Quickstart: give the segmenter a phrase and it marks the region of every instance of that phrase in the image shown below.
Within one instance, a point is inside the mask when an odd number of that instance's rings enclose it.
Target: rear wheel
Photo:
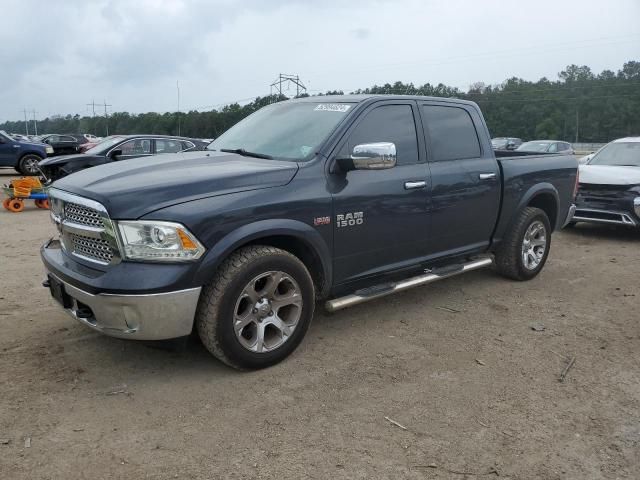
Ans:
[[[298,258],[283,250],[267,246],[252,246],[241,249],[232,255],[221,265],[215,278],[203,290],[196,315],[196,326],[203,344],[214,356],[233,367],[243,369],[264,368],[279,362],[292,353],[302,340],[310,324],[315,306],[314,287],[310,274],[303,263]]]
[[[543,210],[532,207],[527,207],[519,213],[510,230],[495,253],[497,270],[502,275],[515,280],[528,280],[534,278],[542,269],[548,257],[551,241],[551,231],[549,219]]]
[[[49,209],[49,200],[47,199],[39,199],[34,201],[37,208],[44,209]]]
[[[31,176],[39,174],[38,163],[43,159],[38,156],[33,154],[27,154],[22,157],[19,162],[17,170],[22,174],[26,176]]]

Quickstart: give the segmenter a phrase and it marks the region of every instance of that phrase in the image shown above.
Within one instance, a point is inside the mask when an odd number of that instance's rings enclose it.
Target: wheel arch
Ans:
[[[36,156],[41,159],[39,160],[43,160],[47,157],[46,156],[45,154],[44,157],[42,153],[37,151],[27,150],[28,151],[24,151],[20,152],[20,154],[18,158],[18,164],[25,156],[30,155]]]
[[[526,207],[533,207],[538,208],[544,211],[549,219],[552,230],[556,230],[559,216],[559,208],[560,204],[558,191],[551,183],[540,183],[530,188],[522,198],[514,214],[513,219]]]
[[[326,296],[331,285],[332,273],[329,248],[320,234],[309,225],[299,221],[287,219],[270,219],[247,224],[229,233],[208,250],[196,274],[195,281],[200,284],[205,284],[211,280],[221,263],[234,252],[243,247],[251,245],[267,245],[282,249],[294,255],[302,261],[310,272],[316,287],[318,297],[322,298]]]

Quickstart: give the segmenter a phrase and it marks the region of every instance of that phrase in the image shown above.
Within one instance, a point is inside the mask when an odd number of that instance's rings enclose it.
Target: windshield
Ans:
[[[121,141],[122,137],[120,136],[111,136],[105,138],[105,139],[91,148],[85,151],[86,154],[100,154],[104,153],[119,142]]]
[[[270,156],[282,160],[307,160],[315,154],[316,150],[346,115],[353,104],[336,104],[316,102],[283,102],[264,107],[243,120],[227,131],[207,146],[207,150],[217,151],[242,149],[249,152]]]
[[[522,151],[537,152],[546,152],[550,145],[550,142],[538,142],[533,141],[529,142],[526,142],[519,146],[516,150]]]
[[[491,142],[493,146],[506,146],[508,142],[508,139],[506,138],[495,138],[491,140]]]
[[[589,162],[590,165],[630,166],[640,167],[640,142],[621,142],[619,143],[611,143],[607,145],[595,154]]]
[[[0,137],[2,137],[7,140],[13,141],[13,140],[4,130],[0,130]]]

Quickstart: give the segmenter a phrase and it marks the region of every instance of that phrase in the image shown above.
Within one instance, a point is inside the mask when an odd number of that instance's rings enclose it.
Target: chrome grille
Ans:
[[[113,258],[113,252],[107,241],[90,237],[88,237],[72,233],[69,235],[73,248],[73,253],[101,262],[110,263]]]
[[[74,203],[65,203],[64,208],[64,217],[72,222],[83,225],[94,227],[104,227],[103,222],[100,214],[97,210]]]
[[[53,188],[49,192],[51,207],[51,216],[59,231],[61,244],[67,254],[88,261],[106,265],[111,265],[119,262],[121,258],[113,224],[104,206],[98,202]]]

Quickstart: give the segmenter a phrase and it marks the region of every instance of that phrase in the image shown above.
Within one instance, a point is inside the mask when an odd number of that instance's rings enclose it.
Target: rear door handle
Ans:
[[[404,186],[405,190],[418,189],[425,188],[426,186],[426,181],[409,181],[404,183]]]
[[[482,180],[492,179],[496,178],[496,174],[494,173],[483,173],[479,174],[479,179]]]

